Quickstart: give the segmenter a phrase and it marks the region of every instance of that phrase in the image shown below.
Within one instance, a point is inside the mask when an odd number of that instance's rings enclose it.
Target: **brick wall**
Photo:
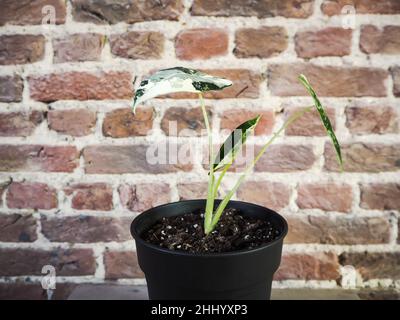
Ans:
[[[337,287],[354,280],[357,286],[400,286],[400,240],[399,236],[400,180],[399,100],[400,94],[400,0],[314,0],[248,1],[207,0],[165,1],[118,1],[125,4],[110,6],[106,0],[50,0],[22,1],[0,0],[0,296],[40,296],[41,267],[47,264],[55,265],[58,277],[57,297],[61,297],[77,283],[113,281],[144,284],[143,275],[137,266],[134,245],[129,233],[129,223],[136,214],[152,206],[181,199],[205,197],[207,175],[198,158],[193,165],[149,165],[142,157],[150,145],[167,140],[177,142],[205,140],[200,135],[204,126],[197,101],[191,95],[175,95],[166,99],[155,99],[140,107],[135,116],[129,111],[133,80],[141,78],[156,69],[179,65],[206,70],[234,81],[233,88],[207,95],[214,130],[230,129],[257,113],[264,114],[263,122],[249,142],[257,148],[296,110],[312,102],[295,79],[300,72],[306,74],[326,105],[343,148],[345,167],[344,174],[338,173],[335,156],[315,113],[309,114],[293,125],[260,161],[236,197],[274,208],[286,216],[291,228],[285,244],[282,265],[276,276],[275,287]],[[357,12],[351,29],[344,29],[348,16],[341,15],[342,6],[352,4]],[[176,138],[168,127],[168,121],[178,121],[178,129],[188,129],[190,137]],[[55,9],[55,25],[42,25],[42,19]],[[224,186],[225,190],[238,176],[231,172]],[[349,274],[347,265],[355,266],[356,274]]]

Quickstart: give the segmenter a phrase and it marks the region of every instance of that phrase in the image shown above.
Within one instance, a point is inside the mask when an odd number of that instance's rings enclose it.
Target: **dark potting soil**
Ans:
[[[280,235],[280,231],[275,228],[269,221],[260,219],[242,216],[238,210],[233,208],[225,209],[215,229],[205,237],[203,226],[204,213],[199,214],[190,213],[178,216],[170,217],[165,217],[154,225],[144,233],[143,237],[145,241],[158,246],[172,250],[179,250],[194,253],[213,253],[226,252],[247,249],[253,249],[261,245],[272,241]]]

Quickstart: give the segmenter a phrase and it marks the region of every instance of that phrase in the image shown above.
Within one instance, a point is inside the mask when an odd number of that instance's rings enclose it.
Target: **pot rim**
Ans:
[[[184,202],[186,203],[191,202],[206,202],[206,199],[193,199],[191,200],[185,200],[167,203],[149,209],[141,213],[135,217],[131,224],[130,230],[131,234],[135,240],[135,242],[139,242],[143,245],[149,248],[160,252],[166,254],[170,254],[178,256],[211,258],[229,256],[235,256],[245,254],[249,254],[257,252],[273,246],[284,239],[288,232],[288,226],[287,222],[284,217],[273,210],[263,206],[248,202],[241,201],[235,200],[230,200],[230,203],[239,203],[252,206],[264,210],[268,210],[268,213],[273,215],[277,217],[280,221],[283,226],[283,230],[279,237],[272,241],[262,245],[250,250],[246,249],[217,253],[219,252],[211,253],[193,253],[184,251],[172,250],[168,249],[146,242],[139,234],[136,227],[142,218],[151,211],[157,208],[157,209],[168,206]]]

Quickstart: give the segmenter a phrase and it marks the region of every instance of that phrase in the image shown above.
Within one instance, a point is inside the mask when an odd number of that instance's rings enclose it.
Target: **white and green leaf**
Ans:
[[[299,77],[299,80],[304,86],[314,100],[314,104],[319,114],[323,124],[327,132],[331,139],[336,152],[337,157],[341,170],[343,169],[343,163],[340,146],[328,116],[323,107],[317,95],[305,76],[302,73]]]
[[[227,165],[232,163],[241,147],[244,145],[249,134],[254,130],[258,123],[262,115],[258,115],[258,116],[243,123],[233,130],[220,148],[218,153],[215,158],[214,163],[214,172],[222,168]]]
[[[232,81],[223,78],[215,77],[199,71],[182,67],[176,67],[172,68],[160,70],[153,74],[148,78],[142,81],[136,91],[133,101],[133,111],[134,113],[138,104],[149,99],[162,95],[179,92],[184,92],[199,93],[214,90],[221,90],[224,88],[232,85]]]

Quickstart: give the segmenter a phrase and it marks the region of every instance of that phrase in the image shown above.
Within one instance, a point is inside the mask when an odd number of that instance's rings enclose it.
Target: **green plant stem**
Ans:
[[[209,152],[209,173],[208,188],[206,205],[204,221],[204,229],[206,236],[211,230],[211,225],[213,216],[214,204],[214,181],[213,150],[212,133],[203,97],[201,93],[199,93],[199,97],[202,111],[208,136]]]
[[[262,148],[250,165],[246,167],[245,171],[241,175],[234,186],[224,198],[219,205],[216,210],[213,216],[211,226],[211,230],[213,230],[218,222],[225,208],[232,197],[235,193],[246,176],[259,160],[266,150],[279,135],[292,123],[303,115],[303,114],[312,110],[314,106],[310,106],[293,114],[282,126],[269,140]]]
[[[218,190],[222,180],[226,172],[228,171],[232,164],[232,162],[228,164],[227,164],[221,172],[219,176],[215,186],[214,187],[214,199],[217,198],[218,194]]]

